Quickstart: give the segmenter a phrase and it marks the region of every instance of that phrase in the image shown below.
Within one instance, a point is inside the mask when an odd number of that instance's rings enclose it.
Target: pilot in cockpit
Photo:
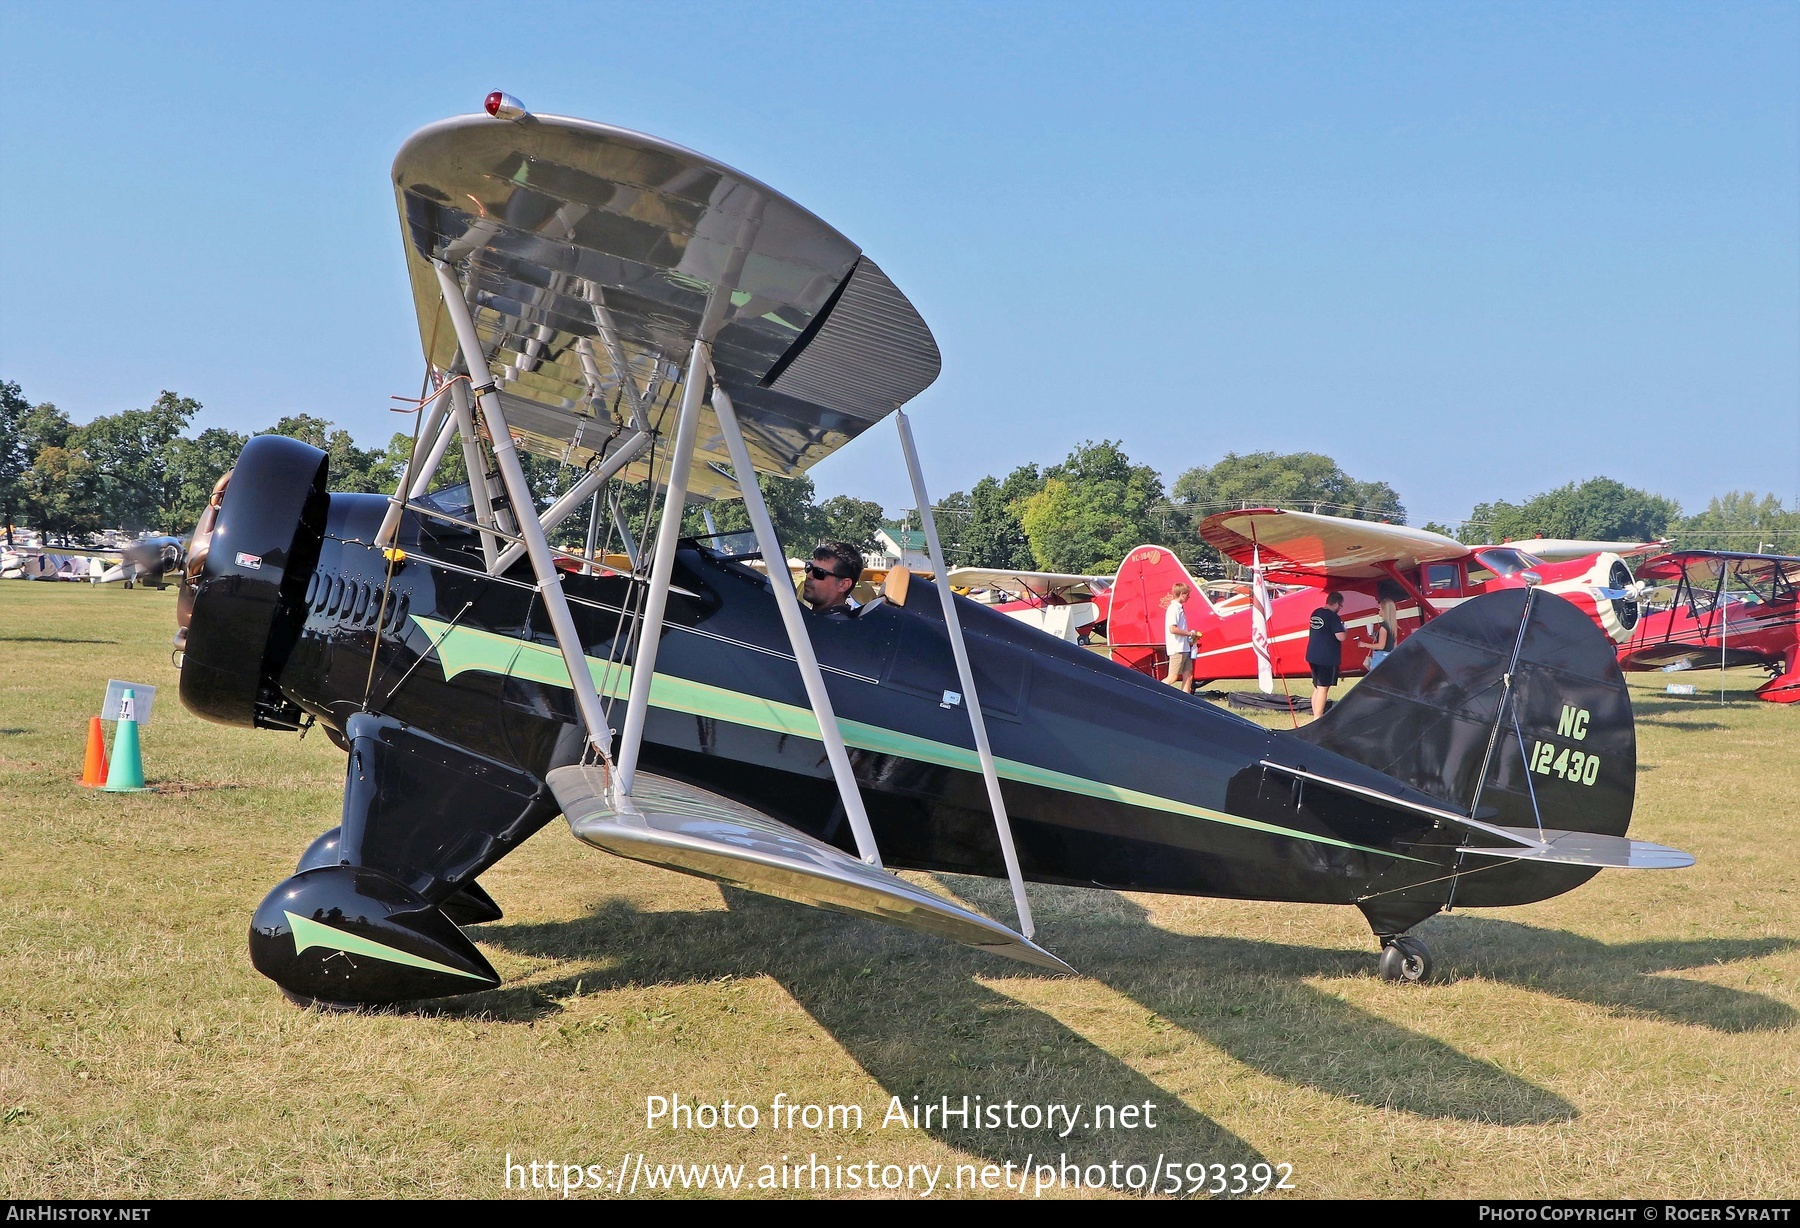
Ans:
[[[840,540],[824,540],[816,546],[811,560],[806,566],[802,596],[816,614],[828,617],[854,618],[860,605],[850,594],[861,577],[864,557],[856,546]]]

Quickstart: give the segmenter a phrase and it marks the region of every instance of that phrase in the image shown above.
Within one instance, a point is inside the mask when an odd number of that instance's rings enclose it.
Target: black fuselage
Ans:
[[[1378,932],[1396,932],[1445,906],[1457,839],[1419,812],[1315,785],[1265,766],[1278,763],[1413,802],[1437,803],[1387,776],[1286,733],[1268,730],[966,600],[959,607],[1025,877],[1035,881],[1164,893],[1361,905]],[[298,632],[277,673],[282,695],[341,739],[352,716],[371,712],[485,760],[519,792],[579,754],[576,713],[552,633],[524,563],[502,578],[482,574],[477,539],[459,528],[406,516],[397,566],[370,546],[387,502],[378,496],[330,495],[316,566],[285,581]],[[642,757],[646,769],[722,793],[847,850],[852,840],[801,684],[766,575],[686,542],[677,558]],[[920,583],[904,608],[881,602],[856,619],[806,618],[885,862],[893,867],[1005,876],[937,595]],[[411,838],[403,879],[432,899],[452,893],[558,812],[542,788],[518,812],[480,821],[465,835],[453,812],[438,816],[443,838]],[[604,696],[623,696],[626,666],[643,582],[625,576],[567,576],[563,584]],[[1458,904],[1513,904],[1565,891],[1592,871],[1549,872],[1479,874],[1462,885]],[[610,700],[615,727],[625,711],[623,698]]]

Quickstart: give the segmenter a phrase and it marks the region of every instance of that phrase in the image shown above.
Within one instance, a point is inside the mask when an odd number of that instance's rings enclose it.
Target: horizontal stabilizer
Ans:
[[[1468,854],[1520,860],[1538,861],[1604,868],[1665,869],[1688,867],[1696,863],[1691,854],[1665,846],[1623,837],[1576,831],[1492,826],[1481,823],[1482,830],[1497,832],[1520,842],[1520,847],[1468,847],[1462,850]]]
[[[577,838],[616,855],[713,880],[761,894],[877,920],[962,943],[1059,972],[1073,972],[1067,964],[1006,926],[933,894],[738,802],[677,781],[638,772],[630,798],[615,799],[601,770],[592,766],[569,766],[550,771],[547,780]]]
[[[1474,855],[1602,868],[1664,869],[1688,867],[1696,862],[1691,854],[1664,846],[1614,835],[1547,828],[1504,826],[1470,818],[1443,808],[1263,759],[1259,766],[1434,818],[1440,824],[1464,830],[1477,840],[1484,837],[1517,843],[1491,846],[1464,846],[1458,851]]]

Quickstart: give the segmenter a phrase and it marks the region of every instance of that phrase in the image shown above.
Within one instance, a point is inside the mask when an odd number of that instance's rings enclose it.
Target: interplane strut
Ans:
[[[434,265],[443,293],[443,299],[470,377],[481,381],[475,390],[520,537],[524,540],[541,596],[570,677],[577,704],[592,748],[604,759],[610,758],[612,731],[600,701],[542,524],[535,514],[535,505],[481,349],[475,325],[456,274],[440,261]]]

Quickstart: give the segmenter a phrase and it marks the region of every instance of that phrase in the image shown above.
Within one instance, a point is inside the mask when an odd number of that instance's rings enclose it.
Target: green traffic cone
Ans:
[[[112,749],[109,774],[103,792],[130,792],[149,791],[145,783],[139,741],[138,725],[134,718],[134,692],[127,688],[122,695],[123,702]]]

